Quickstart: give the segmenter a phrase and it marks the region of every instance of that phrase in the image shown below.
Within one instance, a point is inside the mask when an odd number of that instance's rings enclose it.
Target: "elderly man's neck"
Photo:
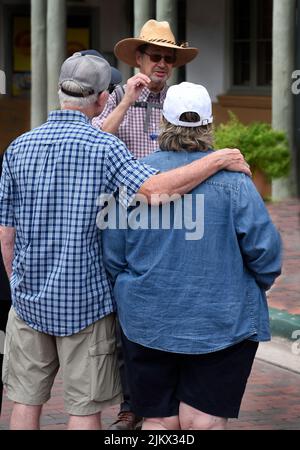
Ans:
[[[85,108],[80,108],[75,106],[71,104],[64,104],[61,108],[61,110],[67,110],[78,111],[82,113],[88,117],[91,121],[94,117],[98,116],[98,113],[93,106]]]

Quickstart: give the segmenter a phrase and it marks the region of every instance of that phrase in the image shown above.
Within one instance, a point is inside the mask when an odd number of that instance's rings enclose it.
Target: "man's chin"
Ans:
[[[160,85],[158,84],[164,85],[166,82],[168,78],[167,76],[160,77],[158,76],[152,76],[151,79],[152,83],[156,84],[154,85]]]

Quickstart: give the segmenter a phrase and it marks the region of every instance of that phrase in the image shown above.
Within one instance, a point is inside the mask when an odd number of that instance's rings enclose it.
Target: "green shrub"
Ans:
[[[264,172],[269,179],[273,179],[287,176],[289,172],[291,163],[288,142],[285,132],[273,130],[270,124],[262,122],[254,122],[248,125],[242,124],[234,114],[230,111],[230,121],[217,127],[214,131],[215,141],[215,148],[239,148],[252,168],[252,170],[259,169]]]

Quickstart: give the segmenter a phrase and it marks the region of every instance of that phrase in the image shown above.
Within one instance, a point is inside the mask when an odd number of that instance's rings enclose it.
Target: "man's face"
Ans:
[[[151,80],[153,85],[158,85],[162,87],[165,85],[166,81],[170,78],[175,61],[175,50],[164,47],[153,45],[148,45],[142,54],[139,50],[137,53],[137,63],[140,69],[141,73],[147,75]],[[171,58],[172,62],[166,62],[163,57]],[[159,55],[161,58],[156,62],[150,57],[154,58],[159,59]]]

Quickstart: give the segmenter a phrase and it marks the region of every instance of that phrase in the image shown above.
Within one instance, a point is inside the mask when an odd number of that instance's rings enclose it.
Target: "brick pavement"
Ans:
[[[300,374],[298,374],[256,359],[242,405],[240,419],[230,421],[229,430],[261,430],[265,429],[278,430],[300,430]],[[300,315],[300,202],[296,200],[291,200],[283,203],[268,204],[268,208],[274,222],[281,232],[285,250],[283,273],[269,294],[269,306],[293,314]],[[67,418],[63,411],[62,390],[61,381],[58,377],[54,385],[51,399],[44,407],[42,429],[65,429]],[[2,416],[0,420],[0,429],[8,429],[8,421],[12,406],[11,402],[4,398]],[[104,410],[103,415],[103,424],[105,429],[114,421],[118,411],[118,406]]]
[[[300,430],[300,375],[259,360],[256,360],[251,374],[243,401],[239,420],[230,420],[229,425],[229,430]],[[66,428],[67,416],[64,414],[62,396],[62,384],[59,378],[54,385],[51,400],[44,406],[42,422],[42,429],[47,430],[60,430]],[[9,418],[12,406],[12,403],[5,398],[3,405],[2,416],[0,420],[0,430],[8,429]],[[107,408],[103,413],[103,426],[105,429],[114,421],[118,411],[118,406]]]
[[[271,290],[269,296],[269,303],[270,307],[286,311],[290,314],[295,314],[300,315],[300,200],[288,200],[288,201],[277,203],[272,203],[268,205],[268,209],[271,215],[273,221],[281,233],[284,249],[284,261],[282,274]]]

